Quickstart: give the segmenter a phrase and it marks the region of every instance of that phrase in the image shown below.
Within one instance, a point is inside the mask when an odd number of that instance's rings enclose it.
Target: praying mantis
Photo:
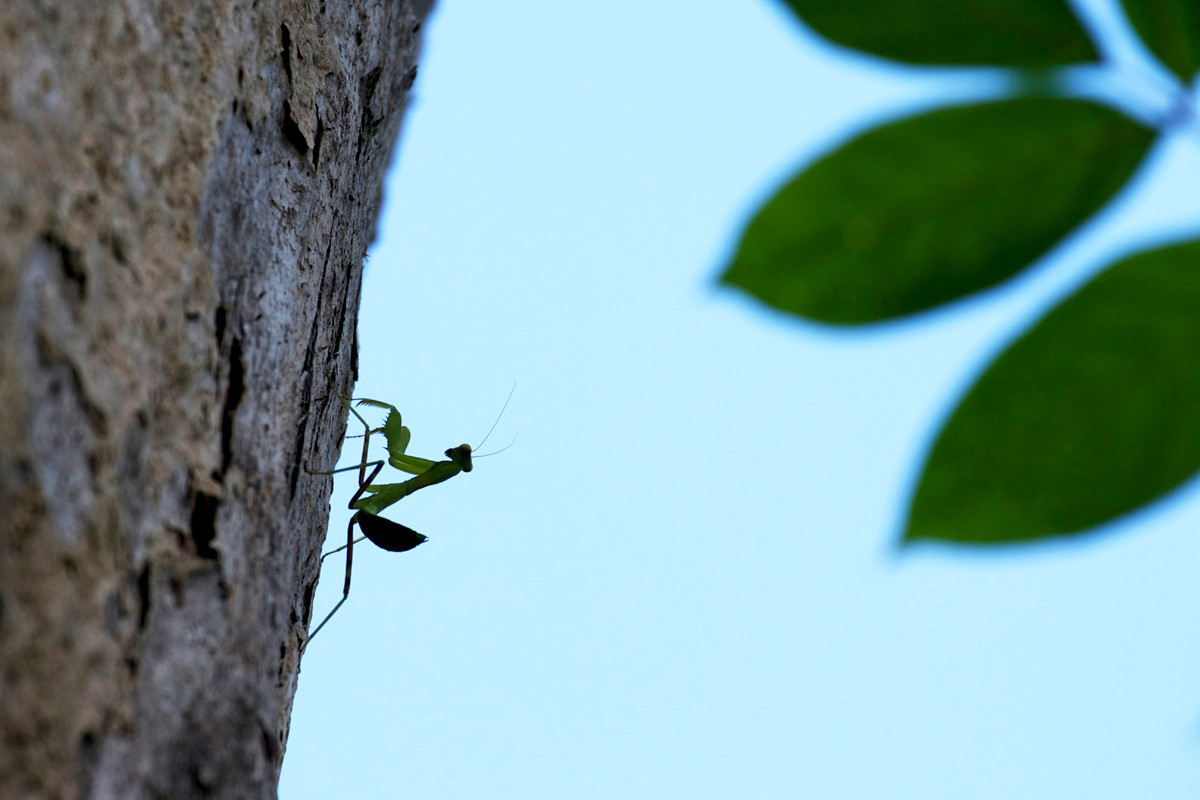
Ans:
[[[348,399],[331,386],[331,390],[364,427],[364,439],[361,463],[354,466],[319,472],[308,470],[312,474],[330,475],[358,469],[359,484],[347,507],[354,512],[347,527],[347,544],[323,555],[322,560],[342,550],[346,550],[346,567],[342,598],[309,636],[308,641],[312,640],[347,600],[351,583],[353,545],[365,538],[385,550],[392,552],[407,551],[427,541],[427,537],[408,527],[379,516],[380,512],[417,490],[446,481],[462,472],[472,472],[472,447],[465,443],[445,450],[447,460],[437,461],[408,455],[406,451],[412,434],[402,422],[402,417],[395,405],[372,399],[359,399],[358,404],[387,410],[388,414],[382,427],[373,429]],[[400,483],[372,485],[385,463],[414,477]],[[388,460],[368,461],[370,437],[375,433],[384,434]],[[509,397],[492,427],[479,446],[490,436],[512,397],[510,390]],[[357,524],[364,536],[354,539],[354,529]]]

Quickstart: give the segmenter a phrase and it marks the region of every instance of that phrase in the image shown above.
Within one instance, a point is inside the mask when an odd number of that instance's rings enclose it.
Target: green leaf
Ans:
[[[994,285],[1020,271],[1103,205],[1125,183],[1152,143],[1154,132],[1108,108],[1085,101],[1056,98],[1024,98],[941,110],[874,129],[809,165],[762,208],[747,226],[733,261],[722,279],[783,310],[832,323],[871,322],[917,312]]]
[[[951,416],[932,449],[911,506],[905,541],[931,539],[970,544],[998,544],[1077,534],[1133,510],[1173,490],[1200,468],[1200,368],[1200,240],[1140,254],[1113,265],[1052,311],[1003,353],[985,372]]]
[[[1016,66],[1034,68],[1056,66],[1095,60],[1098,53],[1064,0],[911,0],[899,6],[892,0],[786,0],[786,4],[815,32],[837,44],[897,61],[919,64]]]
[[[1183,81],[1189,84],[1200,67],[1200,0],[1125,0],[1124,4],[1130,22],[1150,50]]]

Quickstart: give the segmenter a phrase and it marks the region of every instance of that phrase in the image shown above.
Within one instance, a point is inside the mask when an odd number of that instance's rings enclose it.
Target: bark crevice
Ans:
[[[301,467],[333,460],[346,420],[340,404],[313,402],[331,375],[344,390],[355,371],[355,335],[363,255],[374,233],[382,183],[417,63],[419,27],[409,4],[286,0],[31,2],[0,3],[0,223],[0,442],[0,680],[0,797],[20,798],[274,797],[317,574],[332,482]]]

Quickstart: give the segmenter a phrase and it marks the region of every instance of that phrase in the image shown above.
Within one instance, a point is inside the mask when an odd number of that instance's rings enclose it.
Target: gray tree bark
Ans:
[[[328,390],[330,380],[346,391],[355,373],[355,331],[363,257],[374,231],[383,179],[415,73],[423,9],[399,0],[6,0],[0,4],[0,537],[0,798],[274,798],[329,511],[330,477],[307,474],[305,464],[330,465],[345,429],[345,411]]]

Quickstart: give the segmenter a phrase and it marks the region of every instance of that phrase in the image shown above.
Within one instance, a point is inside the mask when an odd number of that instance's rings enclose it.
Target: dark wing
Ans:
[[[360,511],[358,515],[358,524],[364,535],[376,545],[385,550],[393,552],[400,552],[409,550],[427,541],[427,537],[405,526],[382,517]]]

